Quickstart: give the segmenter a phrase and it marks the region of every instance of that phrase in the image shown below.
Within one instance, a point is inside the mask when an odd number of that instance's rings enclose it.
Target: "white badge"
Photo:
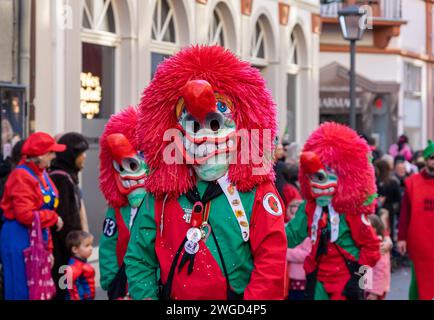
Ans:
[[[184,246],[186,252],[191,255],[192,255],[196,254],[199,250],[199,243],[188,240],[188,242],[187,240]]]
[[[197,228],[190,228],[187,232],[187,239],[190,241],[195,242],[199,242],[201,240],[202,236],[201,230]]]
[[[263,206],[267,212],[275,216],[279,216],[282,215],[283,211],[282,206],[277,196],[273,193],[268,193],[264,196],[263,201]]]

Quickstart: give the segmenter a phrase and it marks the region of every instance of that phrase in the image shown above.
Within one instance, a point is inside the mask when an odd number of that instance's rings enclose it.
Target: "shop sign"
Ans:
[[[349,97],[345,97],[337,95],[329,96],[321,96],[320,99],[320,107],[322,108],[329,109],[342,108],[349,109],[350,107],[350,101]],[[356,108],[360,108],[361,106],[361,97],[356,97]]]
[[[100,113],[100,104],[102,100],[102,88],[100,82],[100,78],[96,76],[89,72],[88,73],[82,72],[80,78],[81,83],[80,100],[80,108],[81,114],[85,115],[87,119],[92,119]]]

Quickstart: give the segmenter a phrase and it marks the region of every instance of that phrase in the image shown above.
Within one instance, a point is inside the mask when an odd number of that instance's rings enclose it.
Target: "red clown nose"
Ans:
[[[203,122],[207,114],[216,110],[216,99],[213,90],[212,86],[205,80],[193,80],[188,82],[181,90],[181,94],[183,98],[188,112],[198,121]]]
[[[318,172],[319,170],[324,169],[324,167],[320,159],[316,153],[307,151],[309,152],[303,152],[300,157],[300,165],[301,165],[304,172],[308,174],[312,174]]]
[[[124,158],[131,157],[135,156],[137,152],[134,149],[130,143],[124,135],[119,133],[115,133],[108,136],[107,136],[106,140],[111,152],[113,157],[116,162],[120,164]]]

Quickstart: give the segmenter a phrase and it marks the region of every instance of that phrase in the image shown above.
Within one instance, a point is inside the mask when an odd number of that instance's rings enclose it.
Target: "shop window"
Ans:
[[[420,96],[421,92],[422,68],[411,63],[406,62],[405,64],[404,62],[404,91],[407,97],[408,96]]]
[[[252,42],[251,47],[251,56],[253,59],[266,60],[265,43],[265,29],[263,23],[260,18],[256,24],[253,34],[251,42]]]
[[[220,11],[216,8],[213,13],[209,29],[208,38],[208,44],[213,45],[225,46],[224,27],[224,23]]]
[[[151,79],[154,78],[158,65],[179,49],[176,45],[177,39],[174,17],[175,15],[175,11],[170,1],[166,0],[157,0],[153,16],[153,20],[151,33],[152,37],[151,46]]]
[[[88,29],[95,31],[100,31],[112,33],[116,33],[115,22],[112,4],[112,0],[85,0],[84,3],[84,10],[82,26],[83,28]]]
[[[105,119],[109,118],[114,112],[114,94],[115,90],[114,75],[115,52],[115,48],[96,44],[83,43],[82,48],[82,63],[81,86],[81,103],[80,107],[83,118],[90,119],[100,118]]]
[[[14,144],[26,136],[26,131],[25,88],[21,86],[4,86],[0,85],[1,118],[0,122],[2,135],[1,144],[1,153],[4,159],[5,158],[11,155],[12,148]]]
[[[288,58],[287,63],[288,63],[287,86],[287,109],[286,130],[285,139],[292,142],[296,140],[296,129],[297,123],[296,119],[297,115],[297,107],[299,99],[299,68],[298,64],[299,56],[299,45],[298,38],[296,34],[297,26],[296,26],[290,36],[289,43]]]
[[[421,148],[421,137],[422,117],[422,102],[421,98],[422,94],[422,68],[409,62],[404,62],[404,101],[403,105],[404,119],[404,130],[408,137],[413,148]]]
[[[293,32],[290,37],[289,56],[288,54],[289,60],[289,64],[296,65],[298,64],[298,39]]]
[[[157,0],[153,18],[152,29],[152,39],[156,41],[163,42],[175,43],[176,39],[174,21],[174,11],[173,9],[167,0]]]
[[[162,62],[167,58],[171,56],[170,55],[153,52],[151,54],[151,79],[153,79],[155,75],[158,65]]]

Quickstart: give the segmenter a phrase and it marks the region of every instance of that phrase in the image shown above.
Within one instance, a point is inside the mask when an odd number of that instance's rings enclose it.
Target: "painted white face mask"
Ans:
[[[178,122],[182,130],[182,146],[178,146],[183,152],[188,163],[192,164],[197,175],[201,180],[208,181],[214,181],[225,175],[228,170],[229,165],[236,150],[236,126],[232,116],[232,104],[229,99],[219,94],[213,92],[211,86],[208,82],[201,80],[188,81],[183,91],[183,98],[180,99],[177,105],[177,110]]]

